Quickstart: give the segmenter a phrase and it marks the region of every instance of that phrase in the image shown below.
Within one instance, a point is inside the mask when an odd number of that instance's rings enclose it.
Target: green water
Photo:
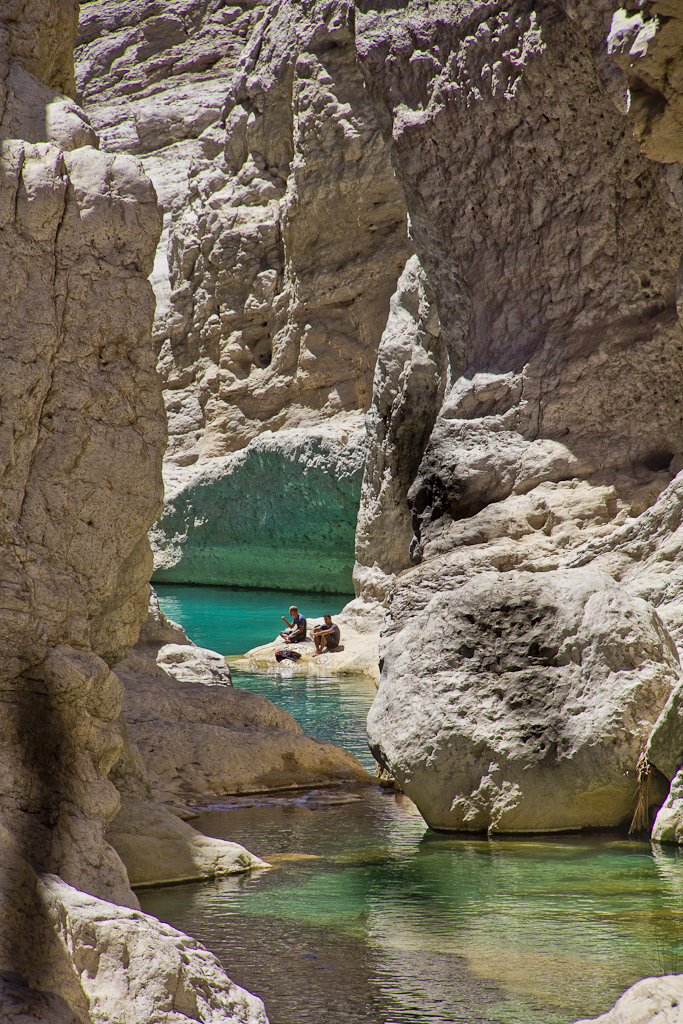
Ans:
[[[239,841],[274,865],[272,869],[214,883],[163,888],[140,893],[143,909],[196,936],[220,957],[232,979],[263,997],[272,1024],[413,1024],[467,1022],[495,1024],[565,1024],[606,1011],[625,988],[643,976],[683,970],[683,859],[676,849],[666,849],[613,834],[505,840],[433,833],[405,797],[373,787],[355,792],[332,790],[227,799],[221,808],[206,810],[195,824],[208,835]],[[296,680],[283,676],[240,676],[236,684],[261,692],[297,716],[306,730],[347,746],[371,764],[364,750],[364,722],[372,691],[360,680]],[[178,616],[192,636],[192,623]]]
[[[280,616],[289,616],[289,605],[296,605],[302,614],[312,618],[339,612],[353,595],[229,588],[216,586],[191,586],[154,583],[161,608],[168,617],[184,626],[189,637],[199,646],[205,647],[227,656],[242,654],[251,648],[272,640],[284,626]]]

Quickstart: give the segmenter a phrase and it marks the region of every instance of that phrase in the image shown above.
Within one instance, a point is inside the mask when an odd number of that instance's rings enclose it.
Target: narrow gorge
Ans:
[[[683,325],[683,1],[670,0],[105,0],[5,0],[0,7],[0,524],[1,835],[0,1018],[19,1024],[319,1023],[287,1003],[287,973],[317,1006],[301,971],[323,953],[335,965],[327,1018],[334,1024],[464,1020],[508,1024],[573,1024],[578,1014],[610,1024],[680,1021],[683,981],[677,956],[651,967],[625,943],[633,963],[553,1009],[540,975],[572,976],[573,937],[561,967],[515,949],[505,974],[486,945],[477,904],[493,916],[541,879],[550,893],[560,855],[649,858],[629,896],[647,932],[659,912],[648,888],[655,868],[679,900],[678,862],[683,831]],[[276,590],[285,612],[298,593],[312,624],[329,608],[343,629],[341,651],[277,666],[279,617],[228,658],[167,616],[164,593],[175,586]],[[283,932],[282,990],[249,992],[230,977],[262,978],[257,942],[271,917]],[[454,911],[448,934],[414,908],[440,900]],[[344,723],[366,707],[369,755]],[[219,622],[226,634],[254,614],[243,603]],[[409,890],[422,870],[410,914],[385,896]],[[302,729],[305,694],[330,703]],[[618,944],[631,902],[615,909],[610,942]],[[336,898],[337,940],[323,921],[323,900]],[[615,862],[603,876],[615,892],[626,868]],[[497,856],[510,874],[487,875]]]

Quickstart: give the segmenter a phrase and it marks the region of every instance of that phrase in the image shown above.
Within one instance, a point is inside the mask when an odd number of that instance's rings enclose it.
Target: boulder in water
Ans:
[[[422,583],[423,566],[402,575],[400,592],[395,593],[392,635],[386,647],[380,688],[368,718],[369,743],[378,762],[386,766],[434,829],[503,832],[528,832],[614,826],[633,815],[637,782],[636,765],[654,721],[678,678],[678,657],[667,630],[650,604],[632,597],[605,573],[590,568],[548,572],[482,572],[467,580],[441,575],[441,591],[432,595]],[[652,799],[661,803],[664,793],[652,792]]]

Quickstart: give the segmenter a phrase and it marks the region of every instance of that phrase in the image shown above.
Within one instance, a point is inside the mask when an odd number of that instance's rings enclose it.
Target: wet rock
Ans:
[[[683,1000],[683,975],[670,975],[652,978],[646,978],[636,983],[623,994],[611,1010],[601,1016],[587,1020],[577,1021],[576,1024],[648,1024],[652,1021],[662,1024],[677,1024],[680,1020],[680,1007]]]
[[[666,799],[658,811],[651,833],[652,839],[659,842],[666,842],[681,843],[683,839],[683,771],[679,770],[672,779],[670,788]]]
[[[204,836],[161,804],[122,795],[120,811],[107,830],[107,840],[115,849],[125,864],[131,885],[135,887],[146,885],[195,881],[242,873],[251,869],[268,867],[265,863],[238,844]]]

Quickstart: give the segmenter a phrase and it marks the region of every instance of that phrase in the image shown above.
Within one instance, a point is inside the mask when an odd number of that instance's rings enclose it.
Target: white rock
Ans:
[[[420,568],[404,573],[401,615],[394,601],[391,635],[384,643],[384,664],[379,690],[368,717],[368,739],[376,759],[389,769],[432,827],[449,830],[543,831],[615,825],[630,820],[635,806],[636,764],[656,717],[679,676],[677,651],[652,607],[632,597],[606,574],[589,569],[548,572],[482,572],[432,596],[420,591]],[[654,791],[651,798],[656,804],[664,795]]]

